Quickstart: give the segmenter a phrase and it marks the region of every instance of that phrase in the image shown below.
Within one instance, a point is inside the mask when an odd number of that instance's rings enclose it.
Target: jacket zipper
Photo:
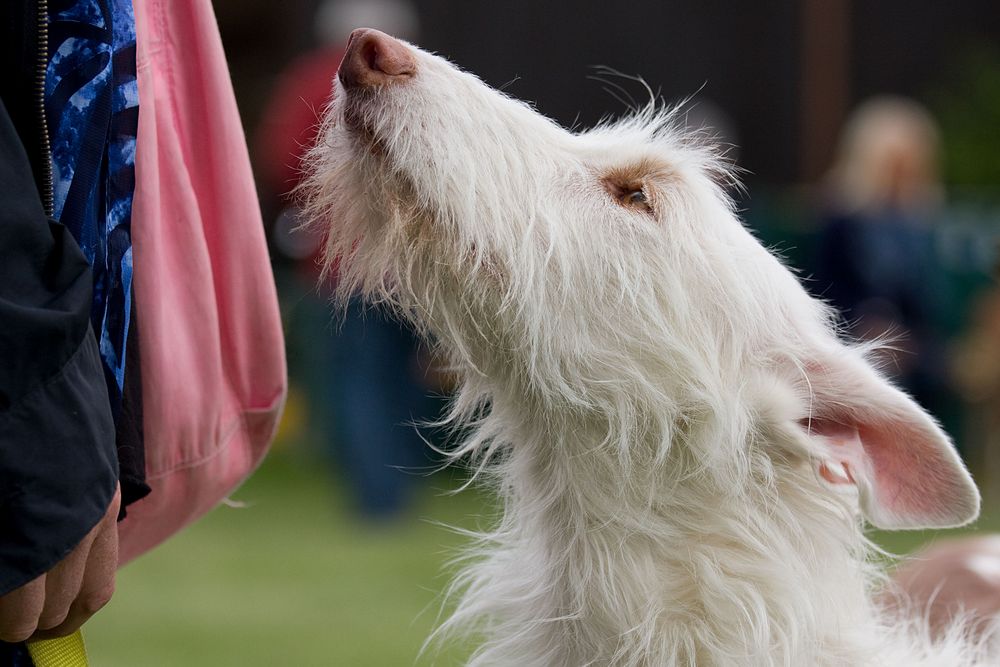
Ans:
[[[48,0],[37,0],[38,50],[36,64],[36,100],[38,116],[38,123],[40,138],[42,170],[41,195],[46,216],[52,217],[54,208],[54,185],[53,170],[51,160],[51,146],[45,108],[46,76],[48,61],[48,40],[49,36],[48,15]]]

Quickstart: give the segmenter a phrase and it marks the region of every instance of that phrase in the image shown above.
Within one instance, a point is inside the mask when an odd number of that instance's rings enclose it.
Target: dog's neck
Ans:
[[[542,417],[503,414],[503,406],[494,404],[493,424],[519,425],[497,435],[510,443],[510,453],[497,474],[504,511],[502,522],[483,550],[484,561],[466,573],[469,592],[457,616],[491,616],[493,644],[486,644],[483,653],[522,657],[527,664],[718,664],[750,657],[743,664],[790,662],[794,664],[858,664],[867,648],[853,642],[855,637],[869,636],[875,615],[866,593],[870,571],[865,562],[867,544],[848,504],[824,491],[812,471],[802,462],[775,461],[751,444],[749,468],[726,485],[722,476],[700,472],[687,442],[658,465],[637,457],[637,465],[628,465],[606,443],[607,434],[578,416]],[[636,453],[650,443],[635,442]]]

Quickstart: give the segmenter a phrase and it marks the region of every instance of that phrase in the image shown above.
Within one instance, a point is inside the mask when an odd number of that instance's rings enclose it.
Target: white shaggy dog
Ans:
[[[978,664],[959,627],[935,641],[916,623],[888,617],[871,599],[879,580],[860,516],[885,529],[959,525],[978,515],[979,495],[946,436],[914,402],[882,378],[859,349],[839,341],[830,309],[809,296],[793,275],[742,226],[720,184],[730,176],[711,149],[674,129],[670,115],[651,107],[621,122],[574,135],[437,57],[376,31],[358,29],[351,37],[331,107],[312,157],[306,197],[309,217],[331,228],[326,260],[337,265],[341,295],[357,293],[395,308],[438,342],[461,378],[452,418],[474,429],[455,457],[472,456],[499,492],[504,513],[496,529],[484,536],[458,583],[461,602],[444,629],[473,630],[482,640],[471,664],[568,667],[587,665],[948,665]]]

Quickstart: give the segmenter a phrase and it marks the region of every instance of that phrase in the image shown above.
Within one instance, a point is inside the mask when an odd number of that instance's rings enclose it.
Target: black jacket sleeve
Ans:
[[[90,328],[92,278],[89,266],[70,232],[45,217],[26,152],[5,108],[0,102],[0,594],[7,593],[50,569],[75,547],[104,514],[115,491],[118,471],[115,447],[115,430],[96,339]]]

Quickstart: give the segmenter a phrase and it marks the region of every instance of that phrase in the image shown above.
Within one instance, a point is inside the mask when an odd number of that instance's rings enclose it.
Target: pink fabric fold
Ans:
[[[146,466],[151,495],[129,507],[128,516],[120,525],[122,564],[148,550],[216,505],[257,467],[276,431],[287,389],[283,339],[276,294],[248,153],[215,17],[209,0],[135,0],[138,81],[140,104],[132,230],[143,389]]]

